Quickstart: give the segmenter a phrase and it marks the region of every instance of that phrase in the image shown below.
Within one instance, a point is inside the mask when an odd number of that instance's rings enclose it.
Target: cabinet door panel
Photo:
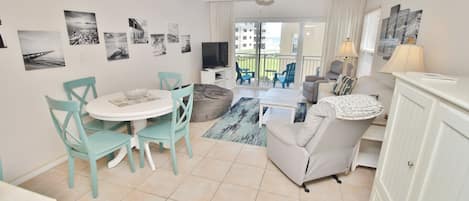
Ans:
[[[427,131],[428,124],[430,120],[430,114],[436,100],[432,97],[419,91],[416,89],[402,82],[397,82],[396,86],[396,90],[393,101],[390,122],[386,129],[386,135],[382,152],[383,154],[378,169],[378,173],[376,182],[379,193],[383,201],[404,201],[408,200],[409,192],[415,173],[415,167],[419,165],[417,160],[422,148],[423,140]]]
[[[420,201],[469,201],[469,114],[450,107],[442,103],[438,108],[432,130],[430,134],[432,138],[430,146],[426,146],[425,151],[431,153],[431,155],[427,166],[428,168],[423,184],[423,190],[416,189],[415,192],[420,194]]]

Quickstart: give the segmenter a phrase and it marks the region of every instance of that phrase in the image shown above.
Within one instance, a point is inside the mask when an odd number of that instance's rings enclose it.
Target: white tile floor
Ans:
[[[151,171],[147,163],[144,168],[138,168],[138,152],[134,151],[135,160],[137,169],[136,173],[131,173],[127,161],[112,169],[107,169],[105,158],[98,162],[99,196],[96,200],[115,201],[163,201],[167,200],[174,201],[301,201],[368,201],[375,170],[366,168],[359,168],[348,175],[341,175],[344,184],[338,184],[330,178],[309,182],[310,193],[306,193],[280,172],[267,158],[265,148],[223,141],[214,140],[200,137],[217,120],[199,123],[191,123],[191,137],[194,155],[191,159],[187,156],[183,141],[177,144],[177,156],[179,167],[179,176],[172,174],[169,151],[159,152],[157,145],[151,147],[157,170]],[[67,185],[67,163],[62,164],[53,169],[22,184],[24,188],[61,200],[93,200],[91,195],[88,163],[77,159],[76,164],[75,187],[70,190]],[[235,94],[235,102],[241,97],[257,97],[265,91],[242,88],[234,90]]]

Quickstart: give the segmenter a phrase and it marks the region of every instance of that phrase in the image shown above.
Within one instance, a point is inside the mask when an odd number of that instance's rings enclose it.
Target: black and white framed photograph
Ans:
[[[190,39],[190,35],[182,35],[180,36],[181,44],[181,51],[182,53],[186,53],[191,52],[191,46]]]
[[[125,33],[113,33],[105,32],[104,34],[104,38],[107,55],[107,60],[110,61],[126,59],[129,59],[128,47],[127,38],[127,34]]]
[[[380,34],[378,46],[378,55],[383,56],[384,54],[385,44],[384,42],[386,38],[388,24],[389,18],[387,18],[382,20]]]
[[[423,11],[421,10],[417,10],[419,11],[410,12],[408,18],[407,22],[407,26],[405,35],[404,40],[409,42],[415,44],[418,37],[420,24],[421,23]]]
[[[168,32],[167,36],[168,40],[168,43],[179,43],[179,28],[178,24],[173,23],[169,23],[171,24],[168,24]]]
[[[387,39],[391,39],[394,38],[395,31],[398,17],[399,12],[400,8],[400,5],[396,5],[391,8],[391,13],[389,18],[387,30],[386,37]]]
[[[410,9],[400,10],[399,12],[397,20],[396,28],[394,38],[398,39],[398,40],[401,44],[404,43],[405,43],[405,35],[407,26],[407,22],[408,16],[410,12]]]
[[[70,45],[82,45],[95,44],[99,44],[99,38],[98,34],[96,17],[95,13],[75,11],[64,10],[66,24],[69,40]]]
[[[62,43],[61,38],[59,32],[51,31],[27,31],[20,30],[18,33],[22,54],[25,66],[26,71],[34,70],[63,67],[65,66],[65,62],[64,55],[62,48]]]
[[[147,28],[147,21],[143,19],[137,18],[129,18],[128,23],[129,21],[130,34],[130,39],[132,44],[146,44],[149,42]]]
[[[152,54],[155,56],[165,55],[166,53],[165,35],[166,34],[151,34],[150,37],[151,40]]]
[[[6,42],[3,35],[2,34],[4,33],[2,28],[3,28],[2,20],[0,18],[0,48],[7,48]]]

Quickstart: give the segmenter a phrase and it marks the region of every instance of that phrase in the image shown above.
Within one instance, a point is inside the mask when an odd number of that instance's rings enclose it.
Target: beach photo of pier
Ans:
[[[59,32],[45,31],[18,31],[18,33],[25,67],[26,71],[50,68],[64,67],[65,65],[64,55],[62,50],[60,34]]]

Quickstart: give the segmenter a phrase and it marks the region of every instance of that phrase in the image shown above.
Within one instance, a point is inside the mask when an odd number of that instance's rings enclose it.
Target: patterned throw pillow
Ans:
[[[332,91],[335,95],[339,96],[343,95],[347,95],[351,94],[352,91],[356,84],[358,79],[357,78],[353,78],[349,76],[345,75],[340,75],[337,80],[333,87],[333,91]]]

